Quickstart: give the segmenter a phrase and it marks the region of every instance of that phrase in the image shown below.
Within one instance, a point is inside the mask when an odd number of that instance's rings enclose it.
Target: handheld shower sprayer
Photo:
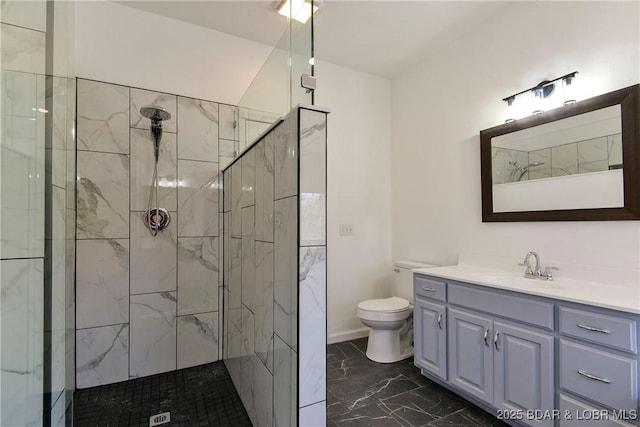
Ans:
[[[149,197],[148,208],[143,217],[143,222],[150,230],[153,236],[156,236],[158,231],[162,230],[168,226],[171,219],[167,210],[157,206],[158,202],[158,164],[160,152],[160,144],[163,130],[163,126],[162,122],[171,118],[171,114],[165,109],[161,107],[153,105],[147,105],[140,108],[140,114],[151,121],[150,131],[154,141],[154,170],[150,193]]]

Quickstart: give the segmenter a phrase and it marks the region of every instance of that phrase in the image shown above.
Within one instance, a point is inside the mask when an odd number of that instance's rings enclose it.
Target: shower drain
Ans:
[[[150,427],[166,424],[170,422],[170,412],[163,412],[165,413],[158,414],[150,417],[149,426]]]

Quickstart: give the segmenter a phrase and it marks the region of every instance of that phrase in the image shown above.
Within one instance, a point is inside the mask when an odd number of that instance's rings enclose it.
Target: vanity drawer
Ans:
[[[553,304],[527,298],[514,296],[500,293],[494,290],[490,291],[484,290],[480,287],[469,287],[453,284],[449,284],[448,295],[450,303],[459,305],[516,320],[538,326],[552,331],[554,327],[554,306]]]
[[[596,407],[561,393],[559,397],[560,427],[583,427],[587,425],[590,427],[633,427],[633,425],[620,419],[615,419],[611,410],[603,413],[601,408]],[[627,413],[627,417],[632,418],[635,413]],[[618,418],[622,418],[625,414],[621,414]]]
[[[416,295],[422,296],[431,299],[443,302],[447,301],[446,300],[446,283],[438,281],[422,276],[415,274],[414,277],[414,290]]]
[[[561,339],[559,348],[560,356],[559,382],[562,389],[598,402],[617,410],[638,410],[637,361],[564,340]]]
[[[559,307],[559,328],[561,334],[581,339],[635,354],[637,353],[636,330],[636,322],[631,319],[627,319],[586,311],[573,309],[564,307]]]

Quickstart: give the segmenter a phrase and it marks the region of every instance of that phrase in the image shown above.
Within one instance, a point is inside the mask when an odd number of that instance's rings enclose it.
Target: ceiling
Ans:
[[[315,23],[315,55],[317,59],[388,78],[392,78],[472,29],[483,21],[509,6],[510,2],[502,1],[365,1],[325,0],[316,14]],[[277,0],[194,1],[190,0],[128,0],[117,2],[146,11],[216,30],[272,46],[276,45],[287,27],[286,19],[276,13]]]

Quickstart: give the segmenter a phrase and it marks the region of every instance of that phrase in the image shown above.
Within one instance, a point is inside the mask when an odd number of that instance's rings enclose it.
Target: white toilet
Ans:
[[[370,330],[366,355],[371,360],[382,363],[393,363],[404,359],[413,355],[412,339],[413,331],[413,274],[412,269],[435,267],[435,265],[409,261],[395,261],[394,266],[394,273],[393,296],[389,298],[367,300],[358,304],[358,316],[364,325],[368,326]]]

